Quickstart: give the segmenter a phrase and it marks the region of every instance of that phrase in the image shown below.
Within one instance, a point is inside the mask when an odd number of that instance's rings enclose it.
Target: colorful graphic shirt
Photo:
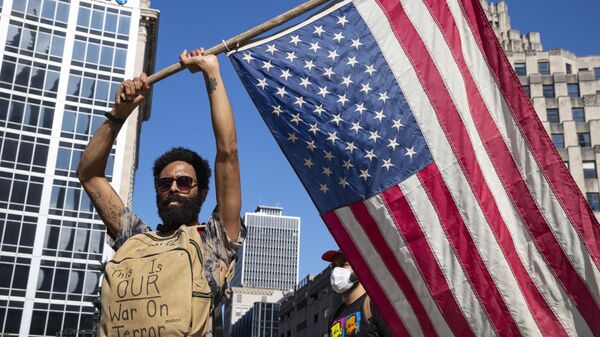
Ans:
[[[367,295],[365,294],[349,305],[343,304],[337,309],[329,326],[329,337],[393,337],[376,308],[371,304],[372,317],[370,325],[366,319],[363,311],[365,299]]]

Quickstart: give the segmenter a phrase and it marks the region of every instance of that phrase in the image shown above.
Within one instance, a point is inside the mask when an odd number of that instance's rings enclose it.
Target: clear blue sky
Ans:
[[[301,216],[302,220],[300,258],[300,277],[319,272],[327,265],[319,259],[322,252],[336,245],[300,182],[280,151],[249,98],[226,56],[220,55],[221,69],[233,108],[237,124],[243,199],[242,213],[253,210],[260,204],[283,206],[285,215]],[[207,158],[212,164],[214,160],[214,141],[210,124],[209,107],[201,75],[182,72],[155,85],[151,119],[142,125],[139,165],[136,175],[133,208],[147,223],[153,226],[160,221],[157,215],[151,169],[154,159],[172,147],[181,146],[191,148]],[[281,1],[277,0],[230,1],[152,0],[152,8],[160,9],[157,70],[178,61],[178,54],[184,49],[191,49],[202,46],[208,48],[259,24],[303,2],[298,0]],[[513,28],[523,32],[540,31],[544,48],[563,48],[580,55],[600,54],[600,27],[597,23],[597,15],[600,11],[600,1],[594,0],[509,0],[508,4]],[[215,205],[214,185],[199,217],[204,222]]]

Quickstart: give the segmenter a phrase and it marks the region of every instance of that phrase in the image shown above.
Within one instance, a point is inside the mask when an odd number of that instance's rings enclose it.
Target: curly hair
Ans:
[[[176,147],[163,154],[154,162],[153,171],[155,186],[157,185],[160,173],[166,166],[175,161],[184,161],[191,165],[194,169],[196,174],[196,178],[198,182],[198,186],[200,190],[208,190],[211,171],[209,163],[195,152],[182,147]]]

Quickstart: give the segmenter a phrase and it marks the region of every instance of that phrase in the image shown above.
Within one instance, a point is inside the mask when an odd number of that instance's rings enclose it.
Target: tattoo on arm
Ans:
[[[217,82],[216,78],[212,77],[210,77],[207,81],[207,90],[209,95],[210,95],[215,91],[217,86]]]
[[[90,199],[92,200],[96,200],[100,198],[101,197],[101,193],[99,192],[92,192],[90,195]]]
[[[119,204],[114,204],[112,201],[112,195],[111,198],[109,200],[109,210],[111,219],[117,223],[119,223],[120,219],[120,215],[121,209],[118,205]]]

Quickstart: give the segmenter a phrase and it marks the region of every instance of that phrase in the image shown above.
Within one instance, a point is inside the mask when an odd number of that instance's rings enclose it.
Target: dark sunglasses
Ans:
[[[175,181],[178,189],[182,192],[188,192],[194,187],[198,185],[194,183],[194,179],[188,176],[180,176],[175,178],[171,177],[159,178],[157,183],[157,187],[160,192],[165,192],[171,189],[172,184],[174,180]]]

